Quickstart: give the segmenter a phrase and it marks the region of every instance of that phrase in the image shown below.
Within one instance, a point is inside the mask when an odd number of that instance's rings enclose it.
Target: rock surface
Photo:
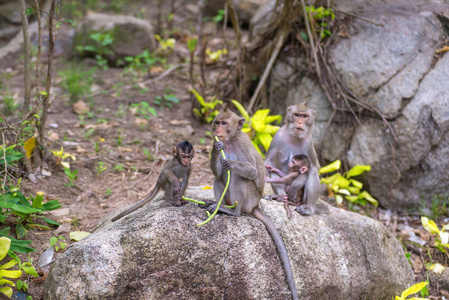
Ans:
[[[236,11],[240,24],[248,25],[251,19],[255,13],[259,8],[261,6],[270,0],[233,0],[232,2]],[[213,16],[217,15],[217,14],[220,9],[224,9],[225,5],[225,1],[219,0],[210,0],[205,3],[204,14],[207,16]]]
[[[113,223],[109,222],[112,215],[101,221],[98,229],[85,239],[73,245],[55,261],[46,280],[43,299],[290,299],[290,294],[283,268],[275,247],[263,224],[253,217],[245,216],[238,218],[218,214],[210,223],[200,227],[195,226],[206,218],[205,212],[192,202],[180,208],[169,206],[160,196],[137,211]],[[261,207],[274,221],[287,246],[300,299],[389,299],[413,283],[413,274],[400,245],[388,230],[375,220],[331,207],[332,214],[327,216],[303,217],[295,213],[292,219],[288,220],[283,206],[277,203],[261,200]],[[190,188],[187,193],[189,197],[200,199],[213,199],[213,191],[204,191],[198,188]]]
[[[116,64],[117,60],[125,58],[127,56],[135,56],[143,53],[144,49],[153,52],[156,48],[156,42],[154,38],[154,33],[152,25],[148,22],[131,16],[117,15],[110,15],[95,13],[87,16],[84,21],[79,24],[75,33],[73,45],[73,55],[80,55],[80,51],[77,50],[79,46],[84,47],[88,45],[92,45],[99,49],[103,47],[89,36],[93,33],[110,34],[113,39],[112,43],[106,47],[114,53],[103,55],[108,59],[111,64]],[[96,55],[93,52],[83,51],[81,55]]]
[[[364,176],[370,194],[379,199],[382,206],[397,209],[420,205],[424,202],[431,203],[432,195],[445,194],[449,188],[449,152],[447,146],[449,142],[449,91],[446,86],[449,73],[449,57],[447,53],[436,57],[434,52],[442,46],[441,42],[449,35],[449,5],[421,0],[405,1],[354,1],[340,0],[335,3],[338,10],[351,12],[364,19],[354,18],[347,25],[349,38],[341,38],[329,52],[331,61],[345,86],[366,103],[383,113],[389,119],[398,140],[394,143],[388,129],[380,119],[370,115],[360,115],[362,127],[347,116],[337,113],[331,126],[324,132],[332,112],[332,107],[316,80],[309,73],[308,64],[299,52],[297,57],[281,55],[273,68],[268,89],[270,107],[274,113],[284,114],[287,106],[294,103],[307,101],[318,113],[313,134],[316,142],[322,164],[347,157],[350,166],[358,164],[370,164],[373,170]]]

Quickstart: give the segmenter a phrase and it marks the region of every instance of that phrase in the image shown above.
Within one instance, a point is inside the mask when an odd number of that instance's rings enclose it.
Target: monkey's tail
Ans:
[[[293,300],[298,300],[299,298],[290,262],[286,248],[281,236],[275,226],[271,219],[262,212],[257,206],[253,211],[253,215],[265,225],[273,240],[278,250],[286,273],[287,279],[289,285]]]
[[[159,190],[159,186],[157,183],[156,185],[149,195],[143,199],[127,210],[123,212],[111,219],[112,223],[113,222],[121,218],[138,209],[148,202],[149,202],[155,197]]]

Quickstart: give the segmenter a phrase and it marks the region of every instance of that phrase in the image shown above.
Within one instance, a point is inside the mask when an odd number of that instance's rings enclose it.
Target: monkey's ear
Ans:
[[[310,109],[311,112],[314,117],[316,116],[316,111],[314,109]]]
[[[308,167],[307,167],[304,166],[300,168],[300,173],[303,174],[307,172],[308,171]]]
[[[172,152],[173,156],[177,156],[177,149],[174,145],[172,148]]]
[[[241,119],[239,119],[238,124],[238,130],[241,130],[242,129],[245,122],[245,119],[243,118]]]

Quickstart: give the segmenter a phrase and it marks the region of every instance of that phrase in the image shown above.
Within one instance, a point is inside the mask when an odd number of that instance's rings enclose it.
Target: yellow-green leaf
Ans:
[[[340,187],[345,189],[349,187],[350,182],[346,179],[344,177],[340,176],[341,177],[338,177],[334,180],[332,184],[335,185],[341,186]]]
[[[74,232],[70,232],[69,234],[70,240],[75,241],[79,241],[83,239],[89,235],[91,234],[89,232],[81,231],[76,231]]]
[[[262,121],[264,120],[256,119],[252,118],[251,121],[251,125],[255,130],[257,132],[263,132],[265,130],[266,124]]]
[[[22,276],[22,272],[19,270],[0,270],[0,278],[6,277],[9,278],[18,278]]]
[[[17,260],[14,259],[5,264],[1,266],[0,265],[0,269],[9,269],[13,267],[18,263]]]
[[[333,172],[339,170],[341,166],[341,161],[339,160],[337,160],[333,162],[332,163],[325,166],[321,168],[320,167],[319,174],[325,173],[328,173]]]
[[[402,292],[401,297],[401,298],[405,298],[410,295],[414,294],[418,292],[426,286],[427,286],[429,282],[420,282],[408,288]]]
[[[201,106],[206,106],[206,104],[203,97],[194,89],[190,89],[189,91],[195,95],[197,99]]]
[[[247,133],[251,132],[251,128],[247,127],[243,127],[241,131],[245,133]]]
[[[39,276],[36,271],[34,267],[30,266],[32,267],[22,267],[22,268],[26,273],[35,277],[39,277]]]
[[[370,195],[367,191],[364,191],[358,195],[358,199],[360,200],[364,199],[368,201],[373,204],[373,205],[377,207],[378,205],[378,201]]]
[[[9,285],[13,287],[16,285],[12,282],[12,281],[4,279],[0,279],[0,285],[8,284]]]
[[[351,187],[351,186],[347,188],[352,194],[358,194],[360,193],[360,189],[355,187]]]
[[[7,254],[10,248],[11,240],[5,237],[0,237],[0,260],[2,260]]]
[[[272,139],[273,139],[271,135],[267,133],[258,133],[257,136],[259,139],[261,143],[265,150],[266,151],[267,151],[271,143]]]
[[[203,190],[208,190],[213,189],[213,188],[209,186],[206,186],[201,189]]]
[[[23,146],[26,151],[26,154],[27,158],[31,158],[34,147],[35,149],[36,144],[36,140],[34,136],[33,136],[24,143],[24,146]]]
[[[66,169],[70,169],[70,164],[67,162],[61,162],[62,167]]]
[[[11,288],[9,287],[2,287],[4,288],[0,288],[0,292],[4,294],[8,297],[11,298],[12,296],[12,292],[13,292]]]
[[[268,116],[265,118],[265,122],[266,124],[271,123],[275,121],[278,121],[280,123],[282,120],[282,116],[280,115],[271,115],[273,116]]]
[[[370,171],[371,170],[371,166],[369,165],[357,165],[355,166],[349,170],[347,174],[346,173],[346,178],[349,178],[354,177],[360,175],[366,171]]]
[[[363,185],[363,183],[361,183],[361,182],[354,179],[351,179],[349,180],[351,184],[355,187],[359,189],[362,189]]]
[[[350,196],[352,194],[346,189],[339,189],[338,192],[339,193],[341,194]]]
[[[265,155],[263,154],[258,146],[258,144],[253,141],[255,140],[253,140],[251,141],[258,153],[264,158],[265,158]]]
[[[323,183],[327,184],[331,183],[339,177],[341,177],[341,174],[339,173],[337,173],[329,177],[322,178],[320,182],[321,183]]]
[[[244,118],[246,122],[249,122],[250,120],[249,114],[248,113],[243,106],[239,102],[235,100],[231,100],[234,105],[240,113]]]
[[[271,109],[263,109],[261,110],[257,110],[254,114],[251,119],[254,120],[259,120],[265,123],[264,121],[269,114],[270,110]]]
[[[440,231],[438,227],[433,220],[430,220],[426,217],[422,216],[421,219],[422,224],[424,228],[425,229],[431,233],[435,233],[439,234]]]
[[[348,201],[353,202],[354,202],[358,200],[358,197],[356,196],[347,196],[345,197]]]

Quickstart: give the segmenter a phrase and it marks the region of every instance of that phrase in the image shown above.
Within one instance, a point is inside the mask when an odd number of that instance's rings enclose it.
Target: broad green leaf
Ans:
[[[43,199],[43,195],[39,195],[39,194],[33,199],[32,203],[32,207],[35,208],[41,208],[42,206]]]
[[[58,239],[58,238],[54,236],[50,238],[50,246],[52,247],[57,243]]]
[[[9,269],[13,267],[18,263],[17,260],[13,259],[11,260],[7,263],[1,266],[0,265],[0,269]]]
[[[320,182],[321,183],[323,183],[327,184],[331,183],[339,177],[341,177],[341,174],[339,173],[337,173],[329,177],[322,178]]]
[[[319,174],[325,173],[328,173],[333,172],[339,170],[341,166],[341,161],[339,160],[337,160],[333,162],[332,163],[325,166],[321,168],[320,167]]]
[[[263,121],[263,120],[251,118],[251,127],[253,127],[256,132],[263,132],[265,129],[266,125]]]
[[[429,282],[420,282],[408,288],[402,292],[401,297],[401,298],[405,298],[410,295],[414,294],[418,292],[423,288],[428,285]]]
[[[36,213],[41,212],[41,209],[34,208],[22,205],[16,204],[11,207],[11,208],[14,212],[15,211],[26,214]]]
[[[234,105],[240,113],[244,118],[246,122],[249,122],[250,120],[249,114],[248,113],[242,105],[242,104],[237,101],[232,99],[233,100],[231,100]]]
[[[370,171],[371,170],[371,166],[369,165],[356,165],[347,172],[349,173],[346,173],[346,178],[349,178],[354,177],[360,175],[366,171]]]
[[[35,277],[39,277],[39,276],[36,271],[34,267],[22,267],[22,268],[25,272],[26,273]]]
[[[247,127],[244,127],[244,129],[243,127],[241,131],[245,133],[247,133],[251,132],[252,129]]]
[[[353,202],[354,202],[358,200],[358,197],[356,196],[347,196],[345,197],[348,201]]]
[[[363,185],[364,184],[354,179],[351,179],[349,180],[353,186],[359,189],[362,189]]]
[[[197,99],[201,106],[205,107],[206,105],[206,104],[203,97],[194,89],[190,89],[189,91],[195,95]]]
[[[7,254],[10,248],[11,242],[12,241],[8,238],[4,237],[0,237],[0,260],[2,260]]]
[[[45,217],[42,218],[47,224],[55,226],[60,226],[61,224],[59,222],[49,219]]]
[[[22,272],[19,270],[0,270],[0,278],[6,277],[9,278],[20,278],[22,276]]]
[[[4,288],[0,288],[0,292],[4,294],[8,297],[11,298],[12,296],[13,290],[9,287],[2,287]]]
[[[358,194],[360,193],[360,189],[359,189],[355,187],[351,187],[351,186],[347,188],[352,194]]]
[[[0,285],[8,284],[9,285],[13,287],[16,285],[12,282],[12,281],[4,279],[0,279]]]
[[[429,231],[430,233],[434,233],[439,234],[440,231],[438,227],[433,220],[430,220],[426,217],[422,216],[421,219],[422,224],[425,230]]]
[[[271,143],[272,139],[273,139],[271,135],[267,133],[258,133],[257,136],[259,139],[261,143],[265,150],[266,151],[267,151]]]
[[[69,234],[70,240],[75,241],[79,241],[83,239],[89,235],[91,234],[89,232],[81,231],[76,231],[74,232],[70,232]]]
[[[12,251],[16,253],[28,253],[36,251],[36,249],[29,247],[25,245],[18,244],[12,243],[10,249]]]
[[[42,206],[43,211],[48,211],[57,209],[61,207],[59,200],[55,199],[56,200],[53,200],[43,203]]]
[[[358,195],[358,199],[360,200],[364,199],[368,201],[373,204],[373,205],[377,207],[378,205],[378,201],[370,195],[367,191],[364,191]]]
[[[23,224],[20,223],[16,225],[16,234],[19,239],[23,238],[26,235],[28,231],[23,225]]]
[[[270,116],[267,116],[264,121],[265,121],[266,124],[271,123],[275,121],[278,121],[280,123],[282,120],[282,116],[280,115],[274,115]]]
[[[267,124],[266,125],[264,131],[266,133],[270,133],[268,134],[274,135],[280,128],[281,127],[273,125]]]
[[[195,50],[197,43],[198,39],[196,38],[192,38],[187,41],[187,44],[189,52],[193,53]]]
[[[342,188],[345,189],[349,187],[350,182],[346,179],[344,177],[340,176],[341,177],[337,177],[332,183],[333,187],[335,185],[337,185]]]
[[[264,122],[268,115],[269,115],[270,109],[263,109],[261,110],[257,110],[254,114],[251,119],[252,123],[255,120],[257,120]]]
[[[17,280],[17,290],[19,290],[19,292],[22,288],[24,284],[25,283],[21,280]]]

